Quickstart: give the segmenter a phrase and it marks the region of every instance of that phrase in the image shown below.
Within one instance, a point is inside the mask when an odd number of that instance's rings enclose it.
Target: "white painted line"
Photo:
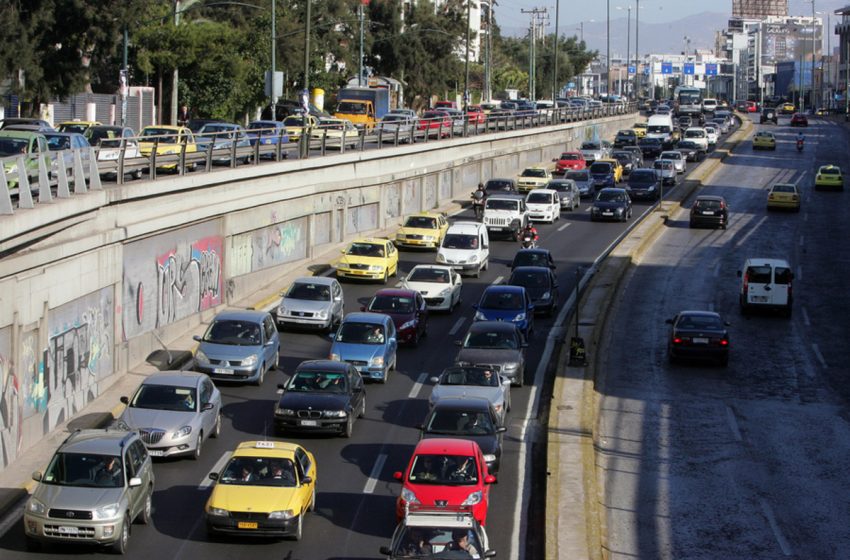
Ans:
[[[799,245],[800,247],[804,246],[804,243],[805,239],[804,235],[801,235],[799,241]]]
[[[380,454],[377,458],[363,491],[364,494],[369,494],[373,493],[377,483],[381,471],[387,458],[387,454]]]
[[[736,441],[742,441],[742,436],[739,429],[738,424],[735,417],[734,411],[726,404],[726,414],[728,423]]]
[[[721,263],[719,261],[715,266],[713,270],[713,277],[718,279],[720,271],[721,267]]]
[[[498,285],[504,280],[503,276],[499,276],[490,284],[493,285]]]
[[[450,330],[448,334],[453,337],[459,330],[462,326],[466,320],[466,317],[460,317],[456,322]]]
[[[801,311],[803,316],[804,325],[808,327],[812,325],[811,324],[809,316],[805,307],[801,307]]]
[[[559,232],[563,231],[565,229],[571,225],[570,221],[560,226],[557,230]]]
[[[417,398],[418,394],[422,388],[424,383],[427,378],[428,374],[424,372],[419,375],[419,376],[408,395],[408,399],[413,399]]]
[[[209,472],[213,472],[218,473],[223,469],[225,465],[232,455],[232,451],[227,451],[218,459]],[[212,485],[214,481],[212,481],[207,475],[198,485],[197,490],[205,490]]]
[[[828,366],[817,344],[813,342],[812,347],[813,351],[821,365],[824,369],[828,368]]]
[[[764,514],[784,555],[789,557],[792,553],[790,546],[781,531],[776,520],[771,507],[763,498],[760,498],[760,503]]]
[[[793,279],[799,282],[802,278],[802,268],[800,264],[797,268],[796,275],[797,276]]]

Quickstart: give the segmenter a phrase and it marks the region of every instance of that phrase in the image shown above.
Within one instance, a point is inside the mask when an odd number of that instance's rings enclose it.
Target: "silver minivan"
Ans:
[[[737,271],[741,280],[739,301],[742,314],[756,308],[775,309],[781,311],[786,317],[790,317],[792,313],[792,283],[794,275],[788,262],[783,259],[761,258],[751,258],[746,260],[742,270]]]

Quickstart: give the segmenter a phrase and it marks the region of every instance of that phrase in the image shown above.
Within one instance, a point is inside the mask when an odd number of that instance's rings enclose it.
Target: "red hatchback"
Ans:
[[[586,161],[582,153],[577,151],[562,153],[560,157],[554,160],[556,162],[555,173],[566,173],[567,171],[578,170],[584,170],[587,166]]]
[[[794,113],[791,118],[790,124],[792,127],[799,126],[808,127],[808,122],[807,117],[801,113]]]
[[[481,107],[477,105],[471,105],[466,108],[467,121],[471,124],[483,124],[486,120],[486,115]]]
[[[396,328],[399,343],[409,343],[414,346],[418,345],[419,339],[427,335],[428,310],[426,302],[420,293],[414,290],[398,289],[382,289],[375,294],[366,306],[362,307],[360,311],[365,311],[389,315],[392,319]]]
[[[407,504],[417,504],[428,507],[470,506],[474,516],[481,525],[485,525],[489,501],[489,486],[496,482],[496,477],[489,473],[480,447],[474,441],[445,438],[423,439],[417,444],[406,471],[394,473],[394,478],[403,481],[401,493],[397,501],[396,513],[398,520],[403,519]]]
[[[442,135],[447,137],[450,133],[452,128],[452,121],[447,112],[436,110],[438,111],[426,111],[418,121],[418,130],[442,130]]]

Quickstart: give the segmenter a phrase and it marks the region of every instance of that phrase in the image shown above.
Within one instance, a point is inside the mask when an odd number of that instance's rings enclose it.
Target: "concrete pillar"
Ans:
[[[84,120],[91,121],[96,121],[96,103],[86,103],[86,119]]]

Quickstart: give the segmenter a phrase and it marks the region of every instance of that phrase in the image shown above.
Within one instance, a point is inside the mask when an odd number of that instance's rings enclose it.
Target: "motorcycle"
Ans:
[[[522,249],[536,248],[536,243],[533,235],[529,233],[524,233],[521,238]]]
[[[487,197],[483,195],[477,196],[481,191],[475,191],[471,194],[472,202],[472,206],[474,214],[476,220],[481,220],[483,216],[485,202]]]
[[[798,152],[803,152],[804,142],[802,139],[798,139],[796,142],[796,147]]]

